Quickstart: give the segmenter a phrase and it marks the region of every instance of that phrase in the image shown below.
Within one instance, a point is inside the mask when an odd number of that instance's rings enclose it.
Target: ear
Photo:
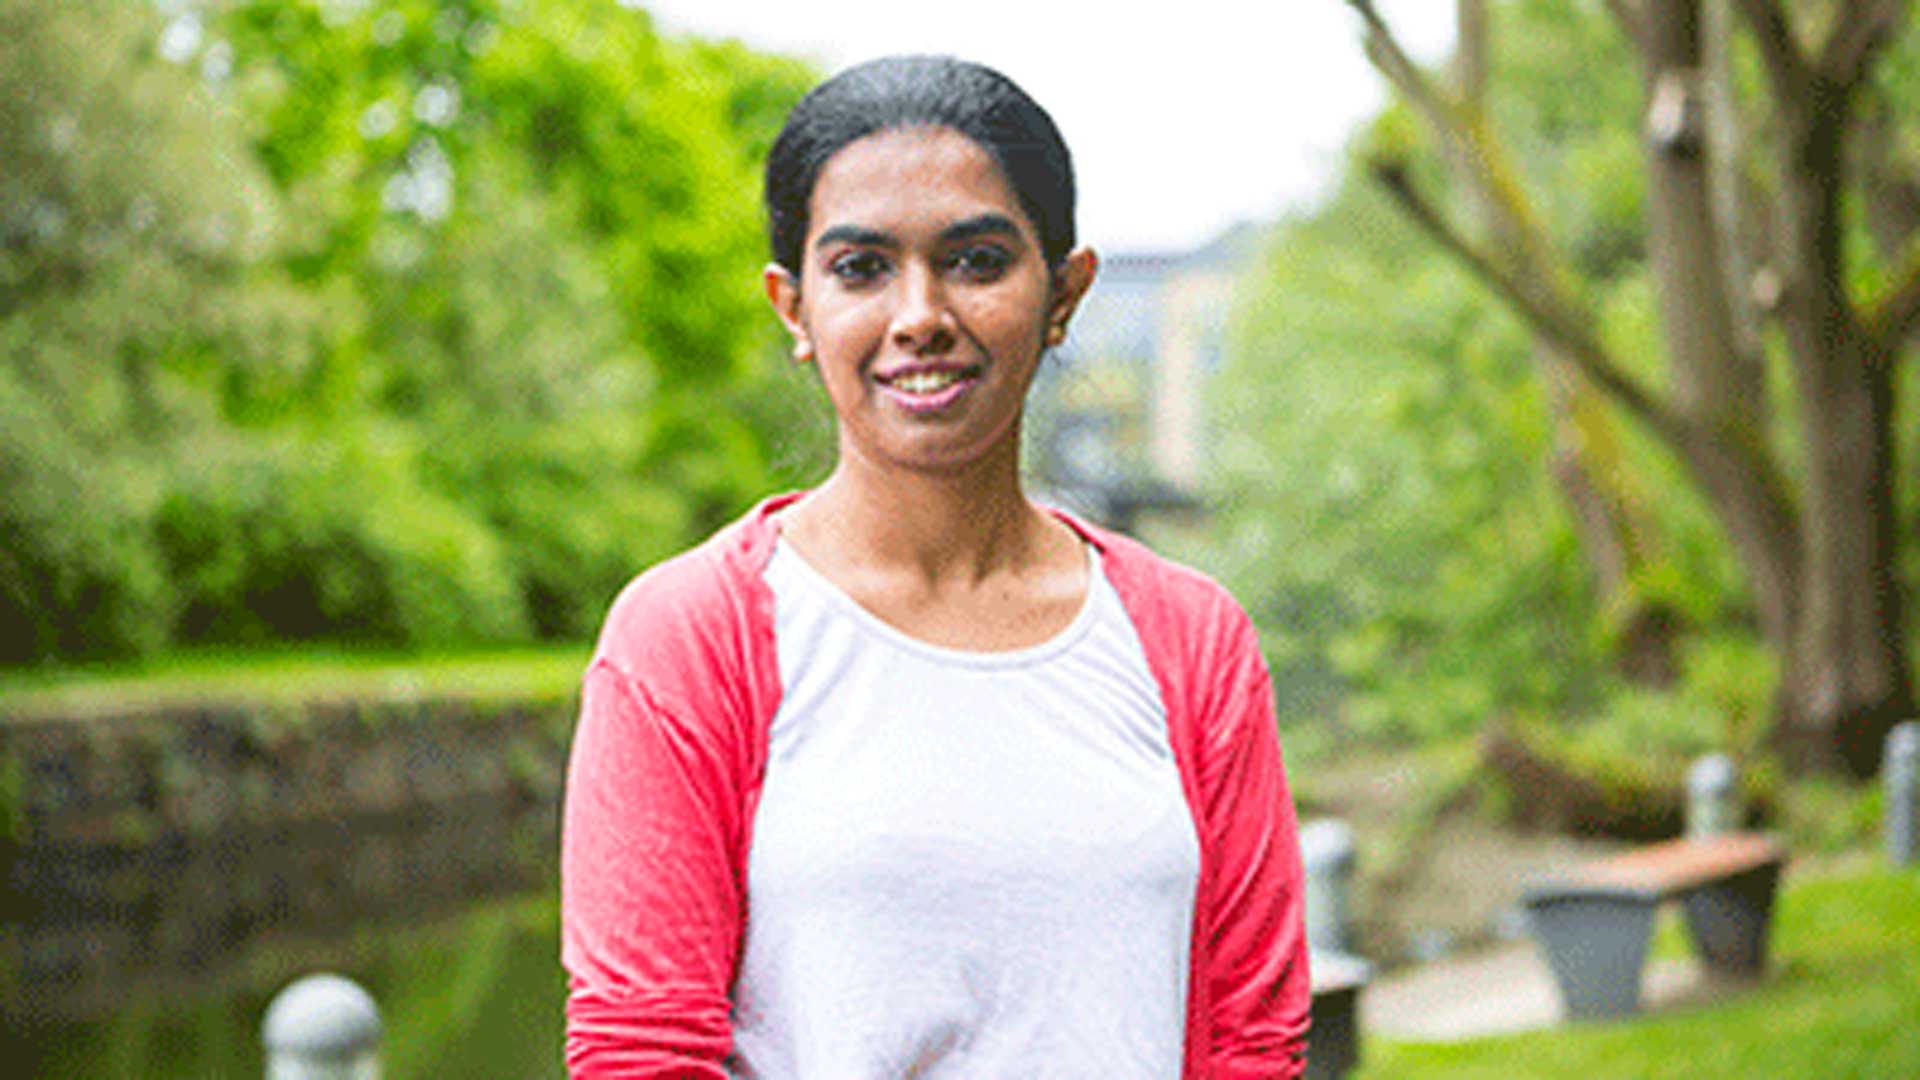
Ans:
[[[1058,345],[1065,340],[1067,326],[1078,306],[1089,290],[1097,274],[1099,258],[1091,248],[1081,247],[1069,253],[1053,271],[1052,294],[1049,300],[1048,320],[1045,340],[1048,345]]]
[[[813,346],[801,315],[801,294],[799,281],[786,268],[776,263],[769,263],[763,271],[763,285],[770,304],[793,339],[793,357],[796,363],[804,363],[813,359]]]

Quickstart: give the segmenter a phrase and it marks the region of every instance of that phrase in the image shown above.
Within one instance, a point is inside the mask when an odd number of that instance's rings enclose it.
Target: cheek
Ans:
[[[1000,287],[983,290],[968,297],[962,306],[961,317],[976,333],[1004,341],[1018,340],[1041,333],[1047,321],[1047,295],[1044,288],[1024,282],[1018,285],[1007,283]]]
[[[831,309],[816,311],[810,323],[817,348],[840,354],[864,351],[873,347],[873,343],[884,334],[886,322],[883,306],[870,301],[835,304]]]
[[[994,329],[993,335],[997,340],[1013,345],[1037,345],[1043,341],[1047,322],[1047,312],[1042,295],[1036,294],[1028,296],[1008,297],[987,316]]]

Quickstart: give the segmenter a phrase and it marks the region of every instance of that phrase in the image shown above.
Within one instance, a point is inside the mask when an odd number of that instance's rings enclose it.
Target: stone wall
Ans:
[[[0,718],[0,868],[7,884],[0,915],[0,994],[12,1019],[106,1009],[132,984],[213,978],[245,957],[253,944],[276,937],[309,936],[427,915],[499,894],[551,888],[555,868],[557,805],[573,711],[572,701],[490,703],[447,699],[267,706],[173,707],[80,719]]]

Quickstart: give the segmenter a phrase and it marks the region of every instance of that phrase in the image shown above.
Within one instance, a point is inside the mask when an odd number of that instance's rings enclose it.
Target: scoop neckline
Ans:
[[[789,563],[810,588],[821,593],[838,612],[868,634],[893,647],[945,665],[985,669],[1026,667],[1042,663],[1069,649],[1088,633],[1095,619],[1098,592],[1105,581],[1102,560],[1097,548],[1082,537],[1080,545],[1087,559],[1087,586],[1078,610],[1069,624],[1048,638],[1034,644],[1007,650],[971,650],[936,644],[914,636],[884,620],[865,607],[813,565],[779,531],[775,531],[773,561]]]

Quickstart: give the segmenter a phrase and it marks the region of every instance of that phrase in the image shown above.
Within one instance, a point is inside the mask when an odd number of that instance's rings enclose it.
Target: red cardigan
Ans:
[[[762,577],[779,531],[772,514],[798,497],[773,497],[700,546],[643,573],[615,600],[586,676],[566,788],[562,851],[563,962],[570,975],[567,1062],[574,1077],[723,1077],[730,1047],[730,998],[747,906],[747,863],[772,718],[780,702],[772,593]],[[1283,772],[1267,673],[1251,622],[1226,592],[1205,576],[1154,555],[1142,545],[1061,514],[1061,519],[1101,552],[1106,573],[1132,619],[1164,701],[1172,746],[1200,844],[1198,891],[1190,951],[1184,1080],[1296,1077],[1303,1068],[1310,995],[1295,815]]]

